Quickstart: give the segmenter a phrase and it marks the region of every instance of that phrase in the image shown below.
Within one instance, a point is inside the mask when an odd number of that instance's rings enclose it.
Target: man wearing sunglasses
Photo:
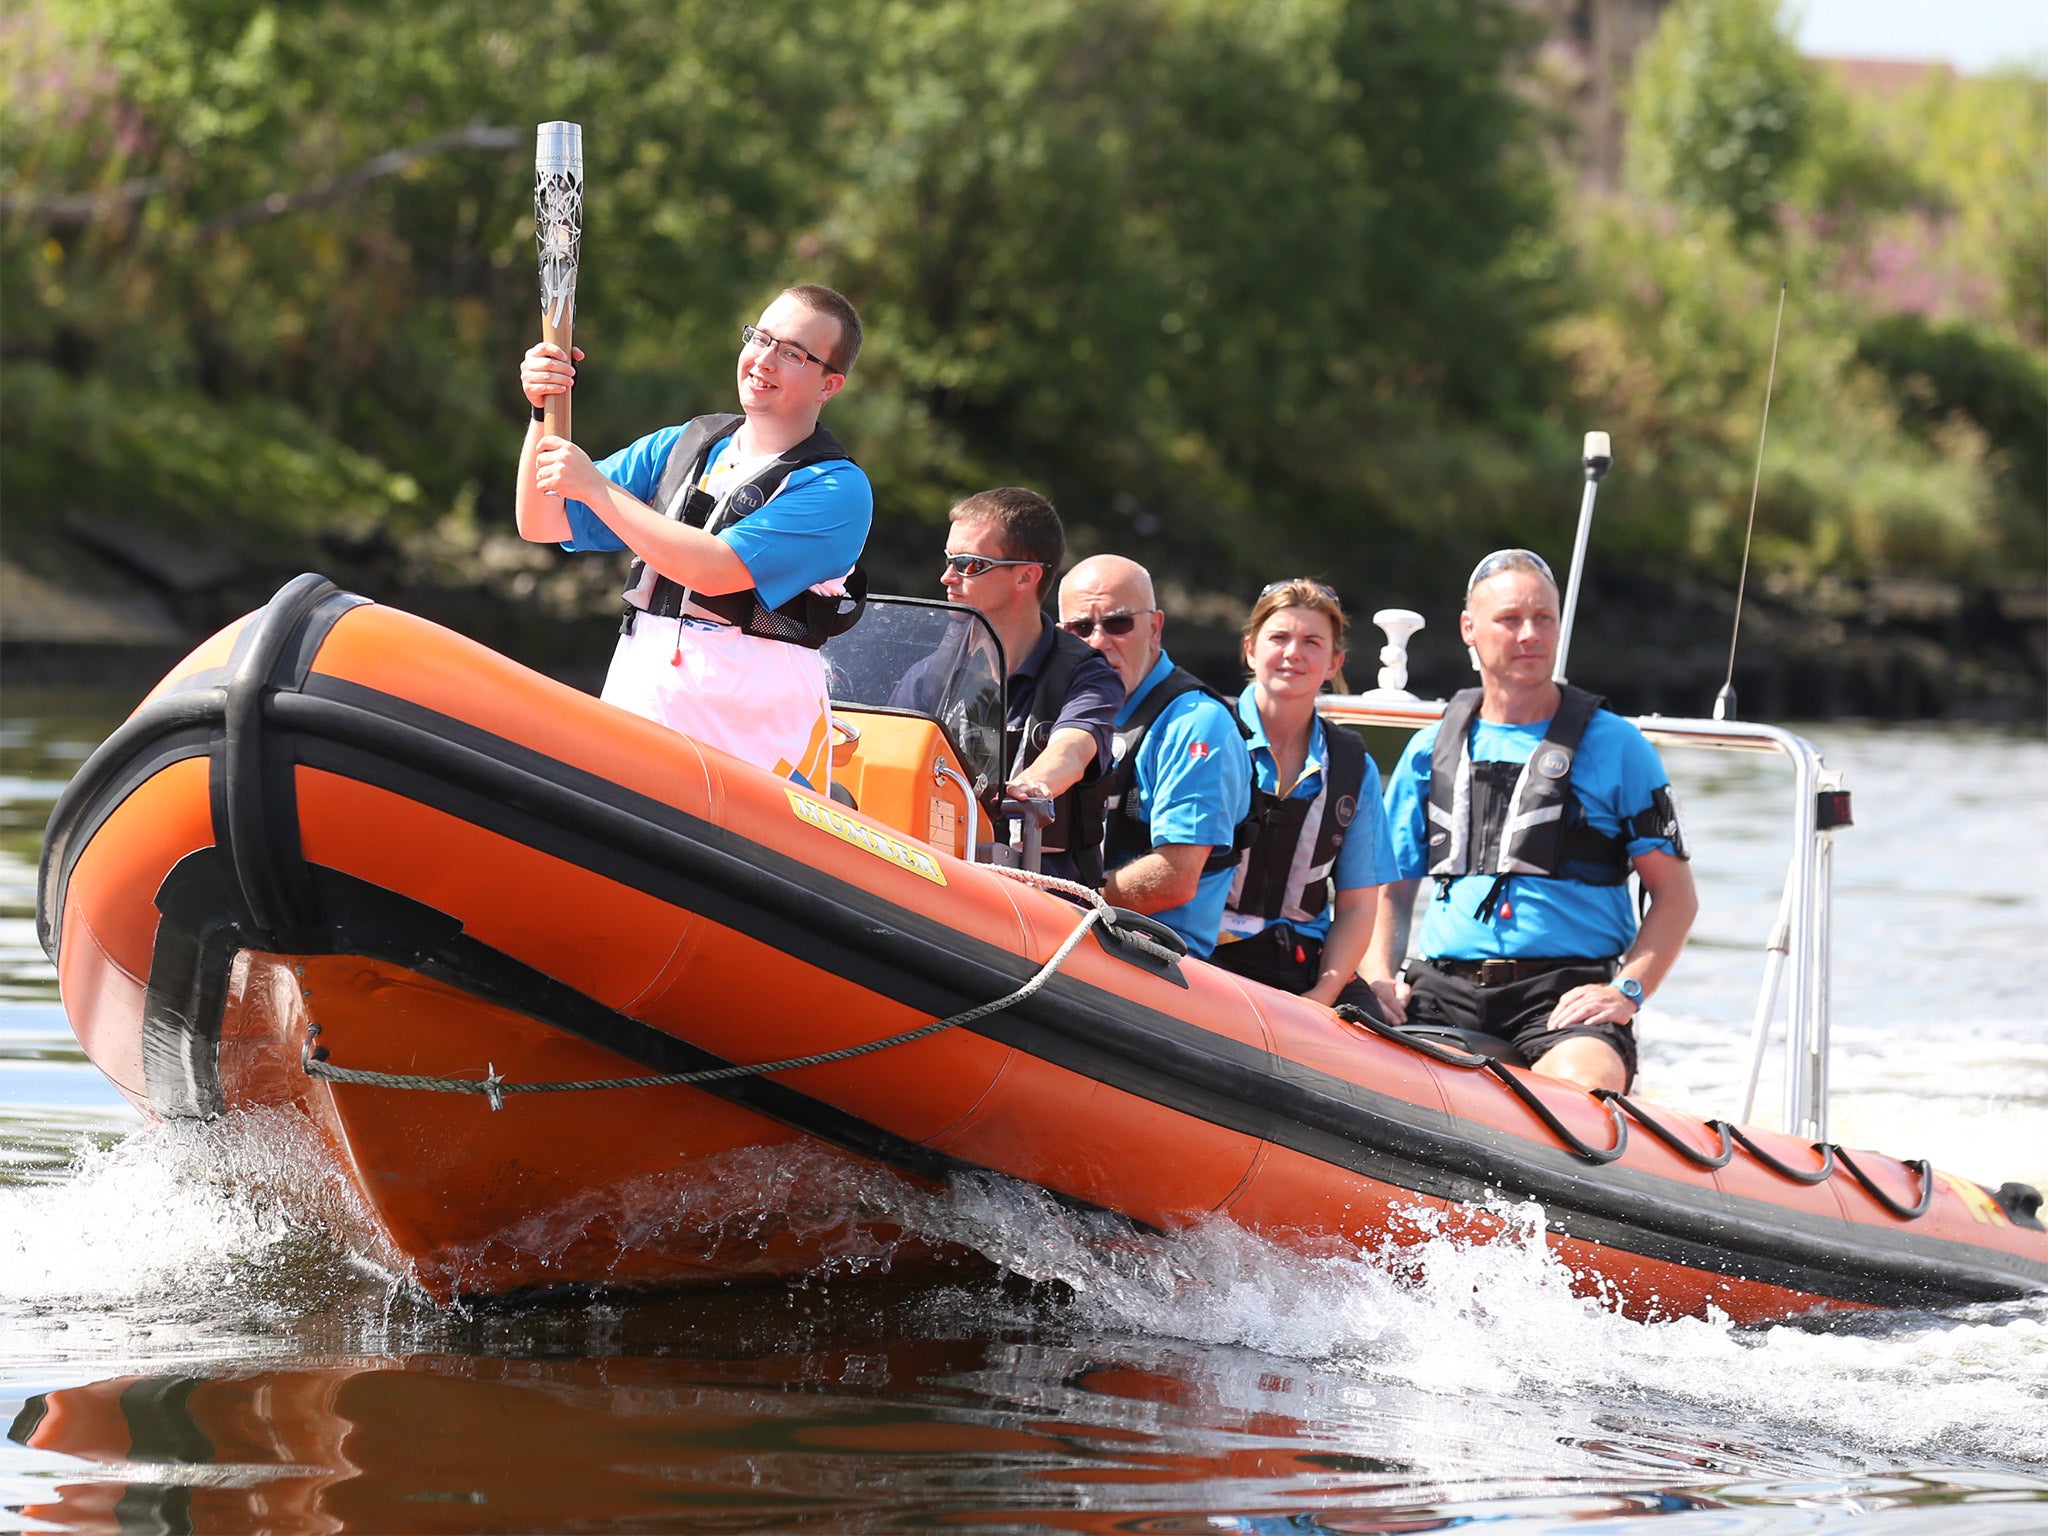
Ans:
[[[845,383],[863,340],[859,316],[842,294],[815,284],[786,289],[741,335],[736,374],[740,413],[703,416],[650,434],[596,463],[567,439],[543,435],[543,401],[570,388],[580,359],[545,341],[528,351],[520,381],[533,410],[518,474],[515,512],[522,537],[575,550],[633,551],[624,619],[602,698],[822,793],[829,786],[829,706],[819,645],[857,618],[863,583],[857,565],[872,519],[872,492],[866,477],[817,418]]]
[[[952,508],[942,583],[950,600],[981,611],[1001,641],[1009,670],[1005,700],[1012,770],[1006,793],[1014,798],[1052,800],[1053,819],[1043,832],[1042,872],[1100,886],[1103,797],[1114,720],[1125,698],[1125,685],[1107,660],[1082,639],[1059,629],[1041,606],[1052,578],[1065,557],[1064,528],[1050,500],[1028,488],[1004,487],[977,493]]]
[[[1503,550],[1483,558],[1470,577],[1461,627],[1483,685],[1454,695],[1441,721],[1415,734],[1387,780],[1388,817],[1400,879],[1384,891],[1364,971],[1392,1022],[1433,1023],[1500,1037],[1522,1064],[1589,1089],[1626,1090],[1636,1070],[1635,1016],[1676,960],[1698,909],[1669,776],[1643,734],[1592,695],[1553,678],[1561,605],[1548,564],[1527,550]],[[1403,928],[1423,876],[1436,881],[1416,946],[1422,958],[1395,967]],[[1638,876],[1650,904],[1639,928],[1627,881]]]
[[[1251,840],[1252,768],[1242,727],[1231,704],[1172,662],[1163,649],[1163,621],[1146,568],[1122,557],[1102,554],[1078,563],[1060,587],[1061,625],[1105,655],[1129,693],[1116,721],[1115,756],[1106,789],[1103,861],[1108,873],[1102,891],[1111,902],[1158,918],[1185,939],[1190,954],[1204,959],[1213,951],[1239,855]]]

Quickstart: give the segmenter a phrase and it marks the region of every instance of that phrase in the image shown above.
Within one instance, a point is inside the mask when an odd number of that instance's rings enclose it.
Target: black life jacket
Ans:
[[[1571,769],[1586,728],[1605,701],[1570,684],[1561,684],[1559,709],[1526,763],[1471,761],[1470,731],[1484,692],[1477,688],[1461,691],[1448,702],[1433,745],[1427,810],[1431,874],[1446,894],[1451,880],[1470,873],[1494,873],[1494,885],[1473,915],[1489,920],[1510,876],[1569,879],[1598,887],[1625,884],[1631,870],[1626,837],[1607,836],[1590,825],[1570,783]]]
[[[689,420],[672,447],[658,479],[652,505],[663,515],[714,534],[759,510],[798,468],[834,460],[853,462],[836,437],[823,426],[714,499],[699,486],[712,450],[736,431],[745,416],[714,413]],[[853,627],[864,611],[867,588],[866,572],[857,564],[846,580],[846,595],[828,596],[805,590],[773,610],[764,607],[755,588],[714,595],[696,592],[657,574],[644,610],[659,617],[678,617],[687,603],[736,625],[744,634],[817,649],[828,639]],[[646,576],[645,561],[634,560],[625,592],[638,591]],[[639,608],[629,602],[629,621]]]
[[[1228,906],[1232,911],[1270,921],[1281,918],[1302,922],[1318,917],[1334,900],[1332,875],[1337,855],[1361,806],[1366,757],[1363,741],[1353,730],[1324,723],[1325,753],[1321,790],[1309,800],[1256,789],[1254,810],[1257,828],[1234,883]],[[1305,849],[1307,862],[1297,886],[1292,874]],[[1311,816],[1316,817],[1312,844],[1305,836]]]
[[[1249,740],[1250,732],[1239,717],[1233,703],[1177,665],[1150,692],[1129,720],[1114,733],[1115,762],[1104,783],[1105,821],[1102,856],[1105,867],[1113,869],[1152,850],[1149,824],[1136,811],[1136,758],[1144,736],[1170,703],[1188,692],[1201,691],[1220,702],[1243,738]],[[1230,845],[1213,848],[1202,868],[1203,877],[1232,867],[1251,844],[1256,824],[1257,788],[1253,783],[1252,808],[1234,830]]]
[[[1009,730],[1009,761],[1012,773],[1044,749],[1065,702],[1077,667],[1097,652],[1069,631],[1054,627],[1052,647],[1036,679],[1023,726]],[[1092,765],[1098,770],[1075,784],[1053,801],[1053,819],[1042,832],[1046,851],[1066,851],[1074,856],[1087,883],[1100,885],[1102,877],[1099,850],[1103,840],[1103,813],[1110,775],[1107,765]]]

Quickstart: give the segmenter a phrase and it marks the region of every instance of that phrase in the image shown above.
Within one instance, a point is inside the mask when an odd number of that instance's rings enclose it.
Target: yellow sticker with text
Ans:
[[[787,791],[791,807],[802,820],[856,847],[941,886],[947,884],[942,868],[930,854],[876,829],[852,820],[834,806],[813,799],[792,788]]]

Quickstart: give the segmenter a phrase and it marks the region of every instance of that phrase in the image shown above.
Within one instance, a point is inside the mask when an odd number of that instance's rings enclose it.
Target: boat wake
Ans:
[[[786,1148],[737,1152],[672,1179],[603,1196],[604,1220],[632,1223],[637,1241],[703,1242],[707,1224],[728,1239],[807,1242],[825,1256],[809,1285],[854,1286],[883,1273],[922,1275],[933,1255],[952,1255],[953,1265],[916,1291],[903,1327],[939,1339],[967,1329],[1079,1340],[1112,1337],[1236,1347],[1346,1383],[1347,1390],[1453,1404],[1470,1398],[1571,1404],[1583,1412],[1715,1421],[1763,1443],[1789,1438],[1944,1461],[2048,1463],[2048,1302],[2038,1299],[1940,1313],[1870,1313],[1743,1329],[1716,1317],[1635,1323],[1579,1292],[1548,1248],[1537,1207],[1495,1207],[1496,1236],[1478,1243],[1418,1212],[1411,1241],[1379,1251],[1302,1256],[1220,1220],[1169,1236],[1140,1231],[1113,1215],[1061,1205],[1031,1185],[971,1176],[935,1190],[827,1152],[794,1155]],[[468,1311],[436,1312],[373,1243],[372,1228],[301,1127],[282,1116],[246,1113],[211,1126],[155,1125],[106,1150],[86,1144],[60,1181],[0,1188],[0,1296],[16,1360],[189,1351],[344,1347],[357,1354],[418,1349],[454,1335]],[[559,1219],[528,1235],[538,1245],[565,1230]]]

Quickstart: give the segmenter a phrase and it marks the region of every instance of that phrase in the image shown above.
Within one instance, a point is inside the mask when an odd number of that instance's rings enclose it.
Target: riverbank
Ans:
[[[256,553],[194,548],[72,521],[21,559],[0,559],[0,679],[13,686],[99,683],[145,689],[199,639],[256,606],[300,570],[317,568],[346,588],[425,616],[559,678],[594,690],[610,652],[624,563],[599,557],[571,558],[455,516],[413,534],[330,532],[307,549]],[[1755,719],[1988,719],[2048,727],[2048,585],[2037,573],[1991,583],[1922,577],[1826,578],[1804,586],[1769,574],[1746,593],[1734,674],[1740,712]],[[1734,591],[1690,575],[1663,578],[1595,566],[1590,570],[1573,637],[1571,676],[1629,714],[1707,715],[1727,672]],[[1371,687],[1379,635],[1363,618],[1378,606],[1414,607],[1429,621],[1411,646],[1411,686],[1422,695],[1445,695],[1470,681],[1457,633],[1455,592],[1345,592],[1359,619],[1348,683]],[[1222,686],[1236,678],[1237,598],[1164,576],[1160,588],[1174,657]],[[870,550],[874,589],[939,595],[929,570],[898,553]]]

